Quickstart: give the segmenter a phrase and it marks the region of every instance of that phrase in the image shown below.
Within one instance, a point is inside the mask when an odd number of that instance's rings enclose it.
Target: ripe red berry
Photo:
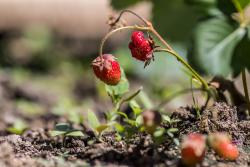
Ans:
[[[236,160],[238,158],[239,154],[239,152],[236,146],[236,145],[233,144],[227,134],[221,133],[213,133],[215,134],[210,134],[208,138],[208,142],[212,149],[220,156],[225,159],[232,160]]]
[[[129,48],[131,51],[132,56],[137,59],[141,61],[148,62],[153,58],[153,48],[149,40],[144,38],[144,36],[143,32],[139,31],[136,31],[132,33],[131,38],[131,42],[129,44]]]
[[[143,41],[145,41],[144,34],[142,31],[134,31],[131,36],[131,40],[133,44],[137,47],[140,46]]]
[[[184,164],[187,166],[194,166],[202,161],[205,155],[206,145],[205,137],[203,135],[194,133],[185,137],[181,145],[181,156],[183,164]]]
[[[104,54],[102,57],[100,56],[93,60],[92,65],[93,70],[97,78],[98,78],[104,82],[105,83],[109,85],[117,85],[119,82],[121,78],[121,72],[119,63],[115,60],[115,57],[110,54]]]

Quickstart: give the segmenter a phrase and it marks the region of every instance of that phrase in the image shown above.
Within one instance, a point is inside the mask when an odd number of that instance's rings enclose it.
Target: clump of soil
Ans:
[[[164,143],[156,147],[151,140],[150,136],[142,133],[136,134],[127,141],[123,140],[117,141],[115,137],[115,133],[108,132],[103,135],[102,142],[98,142],[92,136],[80,137],[73,137],[67,138],[63,147],[61,137],[50,137],[48,133],[48,128],[28,130],[21,136],[17,135],[9,135],[0,137],[0,148],[1,152],[0,159],[0,166],[11,166],[15,167],[32,166],[36,167],[65,166],[121,166],[169,166],[174,167],[183,166],[180,162],[180,152],[178,147],[169,139]],[[198,120],[194,109],[189,107],[178,109],[171,117],[181,120],[175,126],[179,128],[179,133],[175,136],[181,140],[184,135],[193,132],[197,132],[205,134],[217,131],[222,131],[227,132],[232,135],[232,139],[237,145],[240,150],[240,157],[235,161],[226,161],[217,156],[213,151],[208,150],[205,159],[201,165],[205,167],[231,167],[235,166],[242,167],[246,167],[250,165],[250,121],[243,120],[239,120],[237,116],[237,111],[235,107],[228,106],[224,103],[215,103],[212,107],[202,111]]]

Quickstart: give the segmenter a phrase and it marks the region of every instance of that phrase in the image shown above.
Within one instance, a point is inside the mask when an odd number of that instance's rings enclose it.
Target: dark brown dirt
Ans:
[[[103,135],[102,142],[98,142],[92,136],[80,137],[75,137],[67,138],[65,146],[62,145],[62,137],[50,137],[48,133],[48,126],[42,129],[27,130],[22,136],[16,135],[8,135],[0,137],[0,148],[1,152],[0,159],[0,166],[7,167],[16,167],[33,166],[35,167],[70,166],[74,167],[79,166],[164,166],[178,167],[183,165],[179,162],[180,156],[180,152],[177,146],[169,140],[159,146],[155,147],[150,137],[145,134],[136,134],[128,141],[119,141],[115,140],[115,134],[110,132]],[[240,157],[235,161],[226,161],[215,155],[214,151],[208,150],[206,156],[201,166],[206,167],[232,167],[236,166],[241,167],[245,167],[250,166],[250,121],[237,119],[237,111],[235,107],[231,107],[223,103],[215,103],[214,106],[203,111],[200,119],[196,119],[195,112],[192,108],[187,107],[178,109],[171,117],[182,120],[174,125],[180,129],[179,134],[175,135],[180,139],[186,134],[193,132],[198,132],[206,134],[211,132],[220,131],[227,132],[232,135],[233,140],[237,145],[240,150]],[[40,116],[40,121],[45,123],[47,120]],[[51,117],[57,120],[57,117]]]

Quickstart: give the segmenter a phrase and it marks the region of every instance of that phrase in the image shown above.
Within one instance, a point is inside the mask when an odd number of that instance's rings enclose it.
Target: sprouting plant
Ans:
[[[27,123],[20,119],[19,119],[17,120],[16,120],[14,124],[10,127],[7,128],[7,131],[14,134],[21,135],[28,127]]]
[[[95,113],[93,111],[89,110],[87,114],[87,118],[88,126],[92,129],[94,133],[97,138],[97,139],[101,140],[101,138],[100,138],[103,132],[109,128],[111,128],[112,124],[112,122],[108,123],[106,123],[102,124],[99,120]]]
[[[63,138],[63,146],[65,146],[65,141],[66,137],[81,137],[85,136],[82,130],[78,129],[74,129],[69,123],[58,123],[57,125],[56,123],[54,130],[49,131],[50,135],[53,137],[58,136],[62,136]]]

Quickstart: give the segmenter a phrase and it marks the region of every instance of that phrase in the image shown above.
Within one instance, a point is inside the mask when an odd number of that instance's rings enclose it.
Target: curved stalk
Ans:
[[[201,82],[202,85],[205,90],[209,90],[209,87],[206,81],[191,67],[179,54],[172,50],[164,49],[158,49],[156,50],[155,51],[155,52],[159,52],[163,51],[169,53],[173,56],[189,70],[197,80]]]
[[[129,10],[123,10],[118,17],[115,22],[119,21],[123,13],[128,12],[133,14],[143,21],[147,26],[142,27],[138,26],[127,26],[119,28],[116,29],[111,31],[102,39],[100,47],[99,56],[103,57],[102,56],[102,52],[104,44],[109,37],[115,33],[119,31],[128,29],[146,31],[144,30],[152,32],[164,45],[167,48],[165,49],[159,49],[154,51],[162,51],[167,52],[174,56],[180,62],[191,72],[196,79],[200,81],[202,85],[205,90],[209,90],[209,87],[207,83],[192,67],[180,56],[174,50],[162,37],[154,28],[151,22],[150,22],[133,12]]]
[[[130,10],[126,9],[124,10],[122,10],[117,18],[112,24],[116,24],[120,19],[124,13],[130,13],[137,17],[138,18],[147,26],[149,25],[149,22],[145,19],[134,12]]]
[[[242,71],[242,81],[244,90],[245,98],[247,105],[248,112],[246,112],[247,118],[249,116],[250,108],[250,101],[249,97],[247,84],[246,75],[246,71],[244,68]]]
[[[145,27],[133,26],[124,26],[126,27],[121,27],[111,31],[107,34],[106,35],[102,40],[100,46],[99,54],[102,58],[103,52],[102,54],[104,44],[109,37],[115,33],[120,31],[123,30],[131,29],[134,30],[139,30],[143,31],[151,29],[149,27]]]

